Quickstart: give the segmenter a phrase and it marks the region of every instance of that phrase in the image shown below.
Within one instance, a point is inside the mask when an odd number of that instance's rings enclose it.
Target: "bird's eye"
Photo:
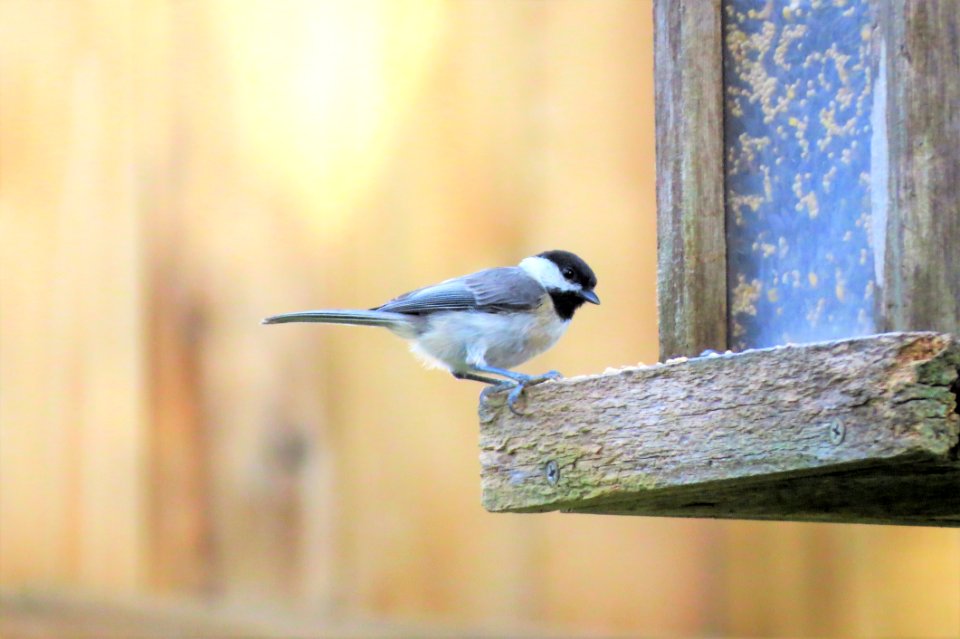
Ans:
[[[572,279],[574,275],[574,273],[573,269],[569,267],[566,267],[562,269],[562,275],[567,279]]]

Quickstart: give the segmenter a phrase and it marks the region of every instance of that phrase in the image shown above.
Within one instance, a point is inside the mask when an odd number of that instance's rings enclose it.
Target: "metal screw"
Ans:
[[[559,467],[556,461],[550,459],[545,466],[545,475],[549,484],[554,485],[558,483],[560,476],[560,472]]]
[[[834,445],[839,445],[844,441],[845,435],[845,427],[841,421],[835,419],[828,423],[830,442]]]

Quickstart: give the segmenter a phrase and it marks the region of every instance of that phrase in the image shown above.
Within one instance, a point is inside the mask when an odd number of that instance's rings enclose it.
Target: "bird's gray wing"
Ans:
[[[496,313],[536,308],[545,290],[524,271],[517,267],[501,267],[482,271],[466,276],[445,281],[435,285],[415,290],[400,296],[375,309],[381,311],[421,315],[444,311],[460,311],[473,310]]]

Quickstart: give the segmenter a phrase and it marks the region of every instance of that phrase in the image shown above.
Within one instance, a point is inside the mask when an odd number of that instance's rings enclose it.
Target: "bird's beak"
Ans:
[[[600,300],[594,291],[590,290],[581,290],[580,293],[580,297],[586,301],[596,305],[600,305]]]

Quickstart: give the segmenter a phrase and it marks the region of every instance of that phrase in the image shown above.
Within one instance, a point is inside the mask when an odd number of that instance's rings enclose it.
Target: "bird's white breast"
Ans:
[[[512,368],[549,349],[565,332],[569,323],[559,318],[549,297],[545,296],[544,301],[535,311],[515,313],[453,312],[435,313],[428,318],[426,328],[412,344],[412,351],[430,364],[451,370],[467,370],[473,365],[486,365],[502,368]]]

